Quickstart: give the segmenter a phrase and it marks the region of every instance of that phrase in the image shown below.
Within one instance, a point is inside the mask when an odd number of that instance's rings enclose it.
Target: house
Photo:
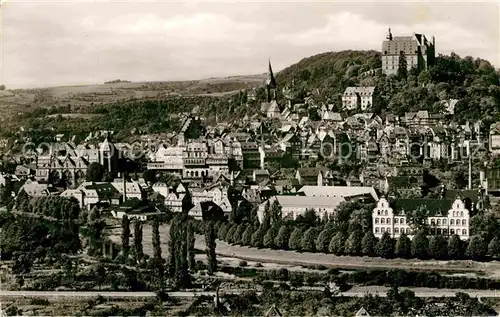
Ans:
[[[321,218],[326,214],[330,215],[335,213],[336,209],[341,203],[347,201],[341,197],[323,197],[301,196],[278,195],[268,199],[270,206],[276,201],[282,210],[282,217],[285,218],[295,219],[299,216],[304,214],[309,210],[313,210]],[[260,222],[262,222],[264,217],[264,212],[267,201],[259,205],[257,213]]]
[[[23,165],[17,165],[15,169],[14,175],[20,179],[27,179],[31,174],[31,168],[27,166]]]
[[[267,311],[264,316],[265,317],[281,317],[282,315],[282,314],[278,309],[276,306],[277,305],[272,305]]]
[[[29,197],[34,198],[38,197],[54,195],[58,195],[59,191],[51,185],[47,184],[40,183],[36,181],[29,181],[29,180],[20,188],[20,192],[22,189]]]
[[[359,109],[363,111],[370,110],[373,105],[373,100],[375,89],[375,87],[347,87],[342,96],[342,106],[345,111],[350,111]]]
[[[496,122],[498,123],[495,123],[490,126],[489,137],[489,149],[492,154],[500,154],[500,122]]]
[[[91,210],[94,206],[98,205],[105,206],[119,205],[124,201],[123,196],[111,183],[103,182],[85,182],[80,184],[78,188],[74,189],[68,189],[61,193],[61,196],[66,197],[73,197],[79,202],[80,208],[84,208]]]
[[[435,40],[432,36],[432,42],[427,40],[427,38],[422,34],[415,33],[411,36],[393,36],[390,28],[386,39],[382,44],[382,73],[388,75],[393,75],[397,74],[400,64],[400,58],[404,58],[406,65],[408,71],[414,67],[418,69],[425,69],[434,63],[435,55]]]
[[[469,211],[466,207],[464,202],[459,196],[454,199],[396,199],[390,202],[385,198],[381,198],[372,212],[373,230],[374,235],[379,238],[387,231],[393,238],[398,238],[402,233],[406,233],[411,240],[415,232],[409,223],[406,214],[421,208],[428,211],[426,222],[430,230],[430,234],[442,234],[446,236],[456,234],[463,240],[469,239],[469,222],[470,218]]]
[[[370,317],[370,315],[366,310],[364,307],[362,307],[355,313],[355,317]]]
[[[253,181],[257,183],[261,183],[263,181],[269,180],[269,175],[270,177],[269,171],[264,169],[260,169],[258,170],[253,170]]]
[[[300,168],[296,170],[296,175],[295,177],[301,185],[307,185],[320,186],[329,185],[334,182],[334,177],[332,171],[325,168]]]

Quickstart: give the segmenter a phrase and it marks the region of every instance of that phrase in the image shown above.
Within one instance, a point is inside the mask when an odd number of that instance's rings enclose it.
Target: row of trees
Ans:
[[[171,221],[168,236],[168,257],[166,260],[162,257],[161,242],[161,238],[159,228],[160,224],[158,220],[154,220],[152,224],[152,234],[153,256],[150,265],[159,287],[163,287],[165,278],[169,278],[173,281],[173,285],[178,288],[188,288],[191,284],[191,278],[190,273],[196,272],[197,266],[195,259],[195,233],[196,229],[193,220],[189,218],[187,214],[182,213],[175,216]],[[145,263],[146,258],[143,252],[143,225],[142,221],[135,219],[133,223],[134,232],[133,237],[133,248],[130,247],[131,225],[130,219],[125,215],[122,220],[122,234],[121,241],[122,257],[127,258],[131,258],[138,264]],[[208,263],[207,269],[209,274],[213,274],[217,269],[217,262],[215,250],[216,246],[216,237],[213,223],[209,222],[204,225],[206,245],[206,251]]]
[[[265,224],[257,227],[251,224],[219,224],[218,238],[229,243],[262,248],[330,253],[337,255],[370,256],[379,256],[385,258],[415,258],[426,259],[430,258],[439,259],[460,259],[465,257],[480,260],[489,255],[493,257],[500,257],[500,239],[496,236],[488,244],[482,235],[475,235],[467,242],[460,239],[458,235],[453,235],[448,238],[442,235],[434,235],[429,237],[424,231],[417,232],[412,240],[404,233],[397,240],[391,237],[388,233],[384,233],[381,239],[377,239],[371,231],[354,230],[349,234],[336,230],[335,226],[326,225],[305,229],[288,225],[272,226],[265,230]]]

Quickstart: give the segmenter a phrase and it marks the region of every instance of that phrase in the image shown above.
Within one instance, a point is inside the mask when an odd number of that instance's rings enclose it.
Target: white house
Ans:
[[[345,199],[341,197],[322,197],[300,196],[279,195],[273,197],[268,200],[271,207],[276,200],[282,209],[282,218],[288,218],[295,219],[300,215],[304,215],[306,211],[313,209],[319,217],[323,218],[324,214],[333,214],[338,206],[343,202],[345,202]],[[260,204],[257,212],[260,223],[264,218],[264,211],[267,202]]]
[[[362,111],[369,110],[373,105],[373,98],[375,90],[375,87],[347,87],[342,97],[342,105],[344,110],[352,110],[361,109]]]

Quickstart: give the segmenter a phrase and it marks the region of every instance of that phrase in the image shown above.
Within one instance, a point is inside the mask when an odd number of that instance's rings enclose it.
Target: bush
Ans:
[[[239,262],[239,266],[241,267],[245,267],[248,266],[248,265],[247,261],[242,260],[242,261]]]
[[[260,267],[258,268],[263,267],[262,263],[259,262],[255,264],[255,267]]]

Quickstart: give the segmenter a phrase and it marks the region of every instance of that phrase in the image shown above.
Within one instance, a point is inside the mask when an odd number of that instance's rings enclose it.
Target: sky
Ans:
[[[469,55],[486,59],[500,67],[500,11],[498,2],[418,2],[392,1],[388,2],[282,1],[190,1],[62,0],[43,1],[1,0],[1,72],[0,82],[11,88],[43,87],[61,85],[96,84],[115,79],[138,81],[171,80],[185,80],[224,76],[257,74],[266,72],[269,57],[276,72],[308,56],[324,52],[352,49],[379,51],[390,26],[394,36],[410,35],[414,32],[426,34],[429,39],[435,35],[437,53],[449,54],[453,51],[461,56]]]

